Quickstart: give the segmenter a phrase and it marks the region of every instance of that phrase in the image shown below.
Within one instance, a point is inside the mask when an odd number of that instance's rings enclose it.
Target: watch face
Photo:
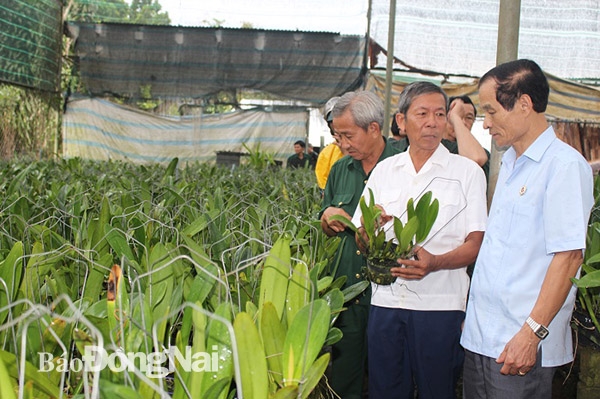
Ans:
[[[540,326],[535,333],[539,338],[543,340],[545,338],[546,338],[549,333],[549,331],[544,326]]]

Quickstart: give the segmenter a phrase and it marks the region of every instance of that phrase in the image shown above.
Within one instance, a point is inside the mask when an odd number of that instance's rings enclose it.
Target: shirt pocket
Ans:
[[[342,209],[348,213],[349,215],[353,215],[355,208],[352,204],[355,195],[351,193],[342,193],[338,194],[335,194],[331,202],[331,205]]]
[[[462,233],[464,229],[464,218],[462,214],[466,211],[467,205],[467,201],[461,189],[460,185],[446,187],[445,191],[437,191],[439,204],[439,208],[438,215],[432,229],[429,238],[438,233],[443,234],[449,234],[453,235]],[[434,198],[436,198],[436,192],[434,192]]]
[[[407,195],[406,190],[398,189],[387,189],[381,191],[380,198],[376,198],[375,202],[383,207],[386,213],[396,215],[394,216],[400,217],[404,216],[408,199]]]
[[[510,226],[508,230],[507,245],[513,248],[522,248],[530,245],[530,238],[533,237],[535,228],[536,208],[533,203],[525,202],[518,202],[514,204],[512,215],[510,219]]]

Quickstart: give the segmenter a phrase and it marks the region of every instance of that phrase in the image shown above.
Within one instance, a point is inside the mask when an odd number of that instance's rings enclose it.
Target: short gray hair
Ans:
[[[332,118],[338,117],[348,110],[349,110],[357,126],[364,130],[368,130],[369,125],[373,122],[377,123],[381,130],[384,120],[384,107],[383,102],[379,96],[372,92],[363,90],[359,91],[348,92],[341,96],[335,105],[332,111]]]
[[[433,93],[438,93],[443,95],[446,105],[446,110],[448,105],[448,97],[442,88],[430,82],[426,81],[418,81],[409,84],[403,90],[400,95],[398,106],[398,112],[405,115],[412,104],[415,98],[421,95]]]

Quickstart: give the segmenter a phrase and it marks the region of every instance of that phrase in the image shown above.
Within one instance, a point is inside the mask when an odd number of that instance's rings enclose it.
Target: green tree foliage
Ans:
[[[169,25],[171,21],[167,12],[161,12],[161,6],[158,0],[132,0],[129,12],[129,22],[136,24],[146,24],[165,25]]]
[[[170,23],[168,12],[161,12],[162,8],[158,0],[132,0],[130,5],[123,0],[73,0],[71,6],[68,10],[68,20],[88,22],[103,22],[128,23],[154,25],[169,25]]]

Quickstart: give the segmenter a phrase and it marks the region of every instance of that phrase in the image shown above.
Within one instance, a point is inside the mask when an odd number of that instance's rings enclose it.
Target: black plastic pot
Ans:
[[[390,285],[395,281],[396,277],[392,276],[390,269],[393,267],[397,267],[399,266],[396,260],[383,259],[367,258],[366,278],[370,281],[376,283],[380,285]]]

